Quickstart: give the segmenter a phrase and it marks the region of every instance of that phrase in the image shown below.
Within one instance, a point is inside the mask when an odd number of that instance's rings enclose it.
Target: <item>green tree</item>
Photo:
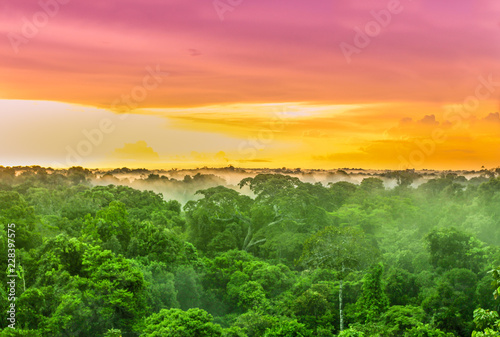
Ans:
[[[474,311],[474,322],[477,330],[472,332],[472,337],[495,336],[500,336],[500,317],[496,311],[486,310],[479,308]]]
[[[286,175],[276,174],[259,174],[253,178],[246,178],[240,181],[239,185],[240,189],[247,185],[248,185],[250,189],[257,195],[259,199],[269,199],[275,196],[282,191],[288,191],[294,189],[299,186],[303,184],[298,178]]]
[[[179,309],[163,309],[159,312],[148,317],[145,322],[146,327],[140,337],[191,337],[195,336],[204,337],[215,337],[222,336],[222,329],[219,325],[212,323],[213,317],[205,311],[197,308],[193,308],[186,311]]]
[[[242,328],[246,334],[250,337],[257,337],[264,336],[267,329],[271,329],[274,325],[278,323],[279,319],[276,317],[251,310],[243,314],[238,317],[235,322],[235,326]]]
[[[177,300],[177,291],[175,288],[174,274],[168,271],[168,267],[163,263],[155,261],[151,261],[149,264],[145,265],[140,264],[139,267],[143,273],[146,284],[147,302],[153,312],[158,312],[163,309],[177,308],[181,306]]]
[[[23,305],[18,317],[29,324],[28,328],[38,328],[44,331],[45,335],[56,336],[93,336],[114,327],[122,330],[125,336],[133,336],[135,327],[142,319],[146,312],[146,288],[143,274],[127,260],[108,251],[103,251],[99,246],[92,246],[81,242],[75,238],[70,239],[63,234],[45,242],[36,255],[36,264],[30,268],[30,275],[36,275],[34,282],[19,300]]]
[[[41,244],[41,236],[39,232],[34,229],[39,220],[34,211],[34,208],[28,204],[20,194],[14,191],[4,191],[0,190],[0,227],[7,232],[9,228],[11,229],[10,235],[14,229],[15,233],[16,248],[19,249],[23,248],[28,250],[38,246]],[[7,262],[3,260],[5,255],[0,260],[5,267]],[[2,236],[1,239],[7,241],[7,236]],[[7,227],[9,224],[14,224],[15,227]]]
[[[418,326],[423,322],[425,318],[425,314],[424,310],[420,307],[411,306],[407,306],[393,305],[381,316],[381,320],[387,328],[386,334],[391,337],[402,336],[406,333],[404,332],[410,330],[413,328]]]
[[[335,210],[341,207],[357,190],[358,186],[352,183],[344,181],[340,181],[335,183],[329,183],[328,185],[332,200],[334,204],[334,208]]]
[[[105,246],[102,248],[111,248],[116,253],[123,253],[123,250],[129,245],[131,234],[131,227],[128,218],[128,213],[125,204],[118,201],[112,201],[108,206],[102,209],[97,212],[95,218],[86,217],[83,233],[84,237],[91,242],[103,245]]]
[[[441,330],[459,335],[470,335],[473,327],[472,322],[472,315],[473,311],[476,306],[475,287],[477,280],[476,274],[467,269],[454,269],[445,272],[439,280],[437,286],[423,302],[422,307],[433,319],[435,326]]]
[[[340,331],[343,331],[343,281],[347,274],[353,270],[360,268],[368,264],[376,255],[374,250],[361,231],[347,227],[336,227],[330,226],[313,235],[305,242],[303,253],[298,263],[309,268],[319,268],[334,269],[338,271],[339,279],[339,303]]]
[[[452,227],[452,228],[435,229],[429,233],[426,237],[431,258],[431,262],[434,267],[449,270],[455,268],[466,268],[477,272],[481,269],[482,261],[482,255],[474,246],[476,241],[473,240],[471,236]]]
[[[420,290],[420,285],[418,284],[416,275],[412,274],[407,271],[403,269],[397,268],[391,268],[387,274],[386,279],[386,293],[389,299],[391,305],[405,305],[416,304],[417,300]]]
[[[177,300],[179,303],[181,309],[186,310],[193,308],[199,307],[201,304],[201,299],[203,291],[199,275],[197,273],[192,266],[181,266],[176,270],[175,277],[175,287],[177,294]]]
[[[472,333],[472,337],[500,336],[500,317],[497,311],[491,310],[486,310],[481,308],[477,308],[473,314],[473,319],[476,329]],[[497,268],[490,271],[491,275],[494,280],[492,283],[494,290],[493,294],[495,299],[497,299],[500,293],[500,269]]]
[[[233,249],[243,249],[247,248],[255,230],[248,218],[248,213],[252,201],[249,197],[241,195],[236,191],[222,186],[218,186],[204,190],[197,191],[197,194],[202,194],[203,198],[197,201],[189,201],[184,208],[186,215],[189,228],[189,240],[200,250],[213,254]]]
[[[371,269],[368,274],[365,275],[363,282],[363,291],[361,296],[356,303],[358,309],[357,312],[358,317],[364,322],[367,323],[378,321],[383,313],[389,308],[389,301],[384,289],[382,282],[383,266],[380,264],[376,264]]]
[[[282,320],[277,324],[272,327],[267,329],[263,337],[303,337],[312,336],[312,332],[307,329],[304,324],[299,323],[295,320]]]

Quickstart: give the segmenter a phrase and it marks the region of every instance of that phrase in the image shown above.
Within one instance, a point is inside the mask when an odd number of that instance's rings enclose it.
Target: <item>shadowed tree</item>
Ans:
[[[466,268],[477,272],[481,269],[482,263],[483,253],[479,242],[469,235],[452,227],[453,228],[436,229],[430,232],[426,237],[431,258],[431,264],[435,267],[444,270],[449,270],[455,268]]]

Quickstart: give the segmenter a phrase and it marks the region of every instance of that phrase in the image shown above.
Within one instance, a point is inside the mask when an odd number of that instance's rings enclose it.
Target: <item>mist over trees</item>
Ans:
[[[294,169],[266,170],[244,170],[231,167],[187,172],[120,169],[106,172],[75,167],[65,171],[34,167],[0,167],[0,251],[7,252],[7,224],[16,224],[16,267],[22,269],[16,284],[16,330],[9,329],[5,318],[0,321],[0,336],[225,336],[229,337],[278,336],[445,336],[500,336],[499,300],[500,286],[500,169],[469,172],[337,170],[333,172]],[[6,273],[0,273],[0,309],[5,313],[8,309]],[[0,256],[2,266],[7,266],[7,253]]]

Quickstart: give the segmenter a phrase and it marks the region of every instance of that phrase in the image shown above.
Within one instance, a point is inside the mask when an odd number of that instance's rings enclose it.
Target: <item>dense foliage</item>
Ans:
[[[141,179],[142,187],[165,183],[192,186],[195,179],[204,185],[195,195],[185,200],[166,200],[152,188],[142,190],[116,184],[96,184],[95,173],[78,167],[59,172],[37,167],[18,169],[0,167],[0,263],[7,267],[7,225],[14,222],[16,231],[16,264],[18,271],[16,295],[16,330],[9,329],[7,319],[0,320],[0,336],[225,336],[229,337],[278,336],[444,336],[500,336],[499,300],[500,284],[500,178],[497,171],[486,171],[479,177],[469,179],[449,172],[414,185],[415,171],[389,172],[382,176],[367,177],[357,184],[343,180],[327,184],[306,182],[293,175],[264,173],[243,178],[237,186],[226,185],[221,177],[197,175],[177,181],[152,174]],[[0,306],[3,313],[8,310],[6,273],[0,273]],[[109,172],[105,179],[114,179]]]

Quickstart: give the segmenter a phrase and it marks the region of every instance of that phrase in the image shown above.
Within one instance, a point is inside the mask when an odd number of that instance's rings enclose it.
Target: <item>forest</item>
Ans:
[[[499,300],[500,282],[500,170],[483,170],[473,177],[445,171],[414,183],[423,177],[416,171],[389,171],[380,175],[366,176],[358,183],[349,180],[350,173],[338,172],[347,179],[327,183],[306,181],[292,174],[274,172],[251,174],[232,185],[225,182],[224,178],[209,174],[186,175],[177,179],[146,172],[138,179],[136,188],[124,185],[110,172],[98,177],[94,171],[78,167],[55,171],[33,165],[25,168],[0,167],[0,258],[2,269],[7,270],[10,230],[15,224],[15,260],[16,270],[15,329],[9,327],[9,279],[6,272],[1,273],[0,306],[3,313],[0,323],[0,336],[177,337],[337,336],[341,337],[394,336],[417,337],[500,336]],[[157,191],[162,183],[194,194],[177,200]]]

